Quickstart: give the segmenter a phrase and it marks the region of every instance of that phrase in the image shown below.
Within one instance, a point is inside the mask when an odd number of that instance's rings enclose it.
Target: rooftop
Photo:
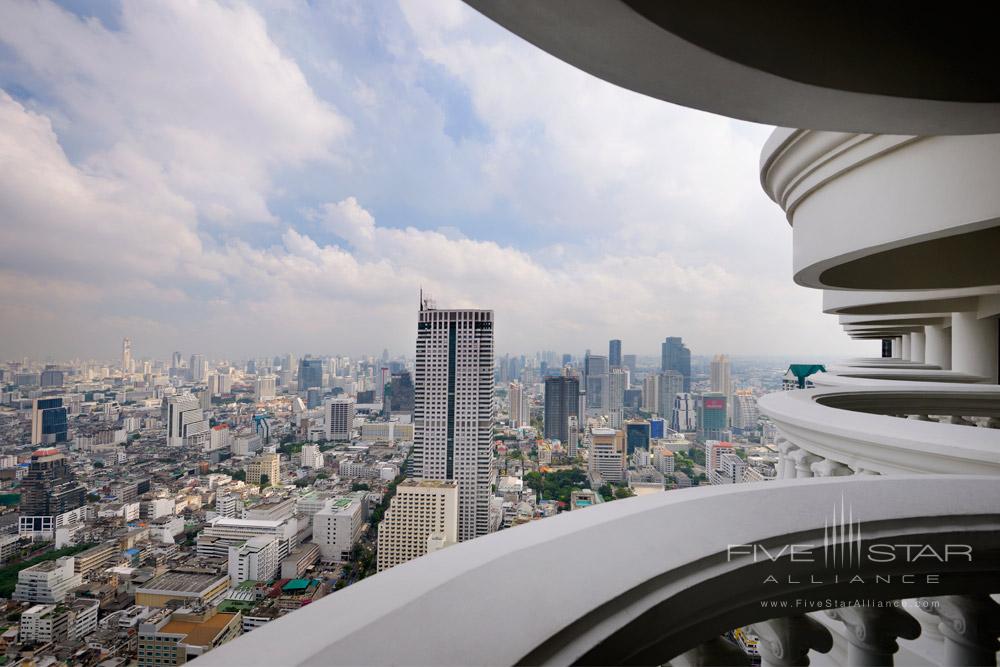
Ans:
[[[201,622],[171,620],[158,632],[162,634],[170,634],[185,635],[184,643],[197,646],[209,646],[225,627],[232,621],[236,614],[220,612]]]
[[[139,592],[168,591],[172,593],[189,594],[199,594],[210,587],[221,579],[229,575],[169,571],[147,582],[135,590]]]

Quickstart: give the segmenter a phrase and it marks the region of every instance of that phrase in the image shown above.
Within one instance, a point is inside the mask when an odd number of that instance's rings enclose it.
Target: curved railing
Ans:
[[[816,386],[868,386],[879,385],[884,381],[895,382],[938,382],[950,384],[973,384],[985,382],[986,379],[980,376],[930,367],[883,367],[869,366],[844,367],[834,366],[828,367],[827,372],[814,374],[810,379]]]
[[[856,599],[862,590],[828,575],[853,569],[867,577],[877,570],[897,577],[896,584],[864,587],[864,595],[883,599],[910,598],[922,595],[961,595],[1000,587],[997,578],[1000,543],[1000,487],[994,478],[937,476],[881,478],[859,477],[706,487],[628,499],[568,513],[456,545],[366,579],[199,658],[202,665],[298,665],[659,664],[735,627],[802,612],[802,606],[779,604],[796,600]],[[862,547],[870,543],[971,544],[980,558],[944,564],[927,559],[887,565],[861,561],[830,567],[823,539],[829,548]],[[831,511],[845,503],[853,508],[853,521],[861,521],[863,535],[830,535]],[[774,553],[789,543],[809,545],[812,558],[762,558],[757,544]],[[772,586],[760,584],[767,575],[791,582]],[[899,576],[914,575],[919,584],[903,586]],[[927,575],[939,574],[942,585],[925,585]]]
[[[1000,474],[1000,429],[973,426],[991,426],[990,419],[1000,414],[1000,388],[993,385],[928,383],[910,382],[887,387],[863,386],[850,388],[826,387],[770,394],[758,401],[760,411],[772,420],[782,437],[784,476],[813,476],[812,464],[821,464],[831,470],[825,474],[848,474],[859,471],[883,474],[922,473]]]

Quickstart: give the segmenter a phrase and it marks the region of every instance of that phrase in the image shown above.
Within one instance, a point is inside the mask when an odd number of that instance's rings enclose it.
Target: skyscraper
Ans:
[[[548,439],[557,439],[568,446],[570,437],[569,428],[570,417],[579,420],[579,380],[575,377],[560,376],[545,378],[544,437]]]
[[[325,401],[324,408],[324,413],[326,421],[326,439],[333,441],[351,441],[353,425],[356,409],[355,399],[345,398],[330,398]]]
[[[619,366],[620,367],[613,367],[608,375],[609,380],[608,384],[609,408],[608,412],[612,428],[620,429],[624,422],[624,398],[625,390],[628,386],[629,376],[627,370]]]
[[[459,540],[464,541],[489,532],[491,486],[495,474],[493,442],[494,364],[493,312],[488,310],[440,310],[421,297],[418,319],[415,372],[414,443],[412,454],[412,470],[416,478],[459,482],[458,525]]]
[[[508,394],[510,406],[510,410],[509,414],[512,425],[516,428],[530,425],[530,411],[527,392],[525,387],[519,382],[514,381],[509,384]]]
[[[731,375],[731,363],[727,355],[722,354],[713,356],[710,368],[710,385],[711,391],[721,393],[725,395],[727,400],[727,418],[731,423],[733,406],[732,401],[733,389]]]
[[[298,378],[298,391],[303,392],[315,387],[318,388],[323,388],[323,365],[321,359],[308,358],[304,358],[299,361]]]
[[[182,446],[188,443],[188,438],[203,439],[210,439],[210,430],[209,423],[205,418],[198,397],[190,394],[165,397],[162,408],[162,417],[167,429],[167,446]]]
[[[609,354],[608,358],[610,367],[614,368],[623,366],[622,359],[622,342],[618,339],[613,339],[609,341]]]
[[[682,374],[684,378],[684,383],[683,390],[686,392],[690,391],[691,369],[691,355],[690,351],[684,344],[681,337],[667,337],[661,347],[661,371],[673,370]]]
[[[608,385],[609,381],[609,372],[608,357],[601,355],[593,355],[588,352],[585,356],[584,363],[584,374],[587,399],[586,404],[588,413],[600,415],[607,414],[610,406]]]
[[[700,442],[704,442],[708,440],[724,440],[727,427],[727,398],[724,394],[717,392],[706,392],[696,397],[697,417],[697,437]]]
[[[672,370],[660,371],[657,377],[657,384],[656,413],[665,419],[671,419],[674,406],[674,400],[676,395],[683,392],[685,378],[680,372]]]
[[[57,516],[83,506],[85,499],[85,489],[75,478],[64,454],[53,448],[36,450],[32,455],[28,471],[22,481],[20,489],[22,497],[19,511],[23,517]]]
[[[190,358],[189,371],[189,376],[192,382],[199,383],[204,382],[207,376],[207,366],[205,360],[204,355],[200,354],[192,354]]]
[[[257,401],[265,401],[274,400],[276,396],[276,377],[270,374],[258,376],[255,383],[255,393]]]
[[[122,356],[121,365],[122,373],[125,374],[132,372],[132,361],[131,342],[129,337],[124,337],[122,344]]]
[[[391,375],[386,402],[391,413],[408,413],[412,414],[414,407],[414,388],[411,374],[408,371],[402,370]]]
[[[31,444],[51,444],[68,441],[68,410],[64,406],[62,397],[55,398],[40,398],[34,399],[32,407],[32,423]]]
[[[674,405],[671,421],[671,428],[678,432],[692,432],[696,430],[697,426],[697,410],[693,395],[689,393],[680,393],[675,396]]]

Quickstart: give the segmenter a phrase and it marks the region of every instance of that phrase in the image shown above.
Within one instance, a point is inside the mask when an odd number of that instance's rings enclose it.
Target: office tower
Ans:
[[[207,376],[207,370],[208,370],[204,355],[200,354],[192,354],[190,358],[189,369],[189,377],[192,382],[197,383],[204,382]]]
[[[610,368],[622,367],[622,342],[618,339],[613,339],[609,341],[609,351],[608,360]]]
[[[458,539],[464,541],[489,532],[491,487],[494,476],[493,423],[494,385],[493,381],[494,349],[493,312],[486,310],[439,310],[422,298],[419,311],[416,353],[413,465],[414,477],[458,482],[459,499]]]
[[[657,407],[656,411],[658,415],[664,418],[670,418],[672,414],[674,403],[674,398],[677,394],[682,392],[685,379],[679,372],[671,370],[661,371],[657,376],[657,399],[656,403]]]
[[[605,428],[594,428],[591,432],[590,466],[593,473],[597,473],[604,482],[613,483],[621,483],[625,481],[626,467],[626,448],[624,432],[620,430]]]
[[[683,433],[694,432],[697,428],[697,410],[694,397],[691,393],[680,393],[675,396],[674,407],[671,419],[671,428],[676,431]]]
[[[744,430],[751,430],[755,428],[757,424],[759,415],[756,399],[750,389],[744,390],[736,390],[733,396],[732,419],[732,425],[736,428]]]
[[[627,454],[631,455],[636,449],[649,449],[651,437],[651,425],[648,420],[626,422],[625,427]]]
[[[253,486],[267,485],[275,486],[280,484],[280,458],[278,454],[274,453],[264,453],[254,459],[248,464],[246,474],[246,483]]]
[[[251,359],[246,362],[245,368],[245,372],[249,374],[257,374],[257,362],[255,359]]]
[[[510,419],[513,426],[518,428],[530,425],[530,411],[528,397],[526,389],[520,382],[515,381],[510,383],[508,393],[510,405]]]
[[[453,481],[407,479],[398,486],[383,519],[378,528],[377,567],[379,572],[452,544],[458,541],[458,523],[459,494],[458,485]]]
[[[633,354],[626,354],[622,356],[623,364],[631,373],[635,373],[637,368],[637,355]]]
[[[727,397],[727,418],[731,423],[733,410],[732,397],[733,389],[731,375],[731,362],[727,355],[721,354],[713,357],[710,367],[710,385],[711,391],[722,393]]]
[[[121,365],[123,374],[131,373],[133,369],[132,363],[131,338],[125,337],[122,342],[122,354]]]
[[[650,428],[650,438],[664,438],[666,430],[666,421],[662,418],[654,418],[649,418]]]
[[[62,387],[65,383],[66,372],[57,368],[49,366],[40,373],[40,385],[42,389]]]
[[[561,361],[564,367],[571,364],[572,362],[572,355],[567,353],[563,353]]]
[[[298,389],[301,393],[311,388],[321,388],[325,385],[323,381],[324,375],[322,360],[307,357],[299,360],[298,379]]]
[[[566,443],[567,453],[571,460],[577,458],[580,436],[579,422],[577,416],[570,416],[568,419],[568,431]]]
[[[557,439],[561,442],[567,443],[569,439],[569,418],[576,418],[578,425],[580,418],[579,381],[576,377],[561,376],[546,378],[545,382],[544,411],[544,425],[543,434],[546,439]]]
[[[276,396],[276,377],[273,375],[262,375],[257,377],[255,384],[255,396],[257,401],[265,401],[274,400]]]
[[[723,440],[728,423],[727,416],[727,397],[719,392],[706,392],[696,397],[697,419],[697,437],[699,441],[704,442],[708,440]]]
[[[210,440],[210,430],[209,423],[205,418],[198,397],[190,394],[165,397],[162,406],[162,417],[167,429],[167,446],[182,446],[186,444],[191,444],[191,440],[199,441],[203,437]]]
[[[63,402],[63,398],[37,398],[33,400],[32,409],[32,420],[31,445],[60,443],[68,441],[68,411]]]
[[[585,362],[584,366],[587,401],[586,402],[588,414],[606,415],[610,406],[608,385],[609,381],[609,369],[607,357],[600,355],[592,355],[588,352],[585,356]]]
[[[350,441],[352,437],[353,426],[356,410],[355,400],[350,398],[328,398],[324,403],[324,411],[326,435],[326,440],[337,441]]]
[[[24,517],[56,516],[84,506],[86,492],[84,487],[76,480],[65,455],[53,448],[37,450],[32,454],[28,470],[21,483],[21,493],[20,514]]]
[[[690,391],[691,370],[691,355],[690,351],[683,343],[681,337],[667,337],[661,347],[661,371],[671,370],[676,371],[682,374],[684,378],[683,391],[687,392]]]
[[[172,355],[171,362],[171,371],[176,371],[182,367],[182,356],[179,351],[175,351]],[[172,372],[171,375],[176,375],[176,372]]]
[[[387,391],[387,410],[392,413],[408,413],[412,414],[414,406],[414,388],[411,375],[408,371],[402,370],[392,374]]]
[[[619,366],[611,369],[608,378],[609,378],[608,387],[609,414],[610,422],[612,428],[621,428],[624,422],[624,394],[629,382],[627,370]]]

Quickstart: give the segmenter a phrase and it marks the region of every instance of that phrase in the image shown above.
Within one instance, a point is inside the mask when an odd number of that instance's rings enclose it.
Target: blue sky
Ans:
[[[163,356],[173,349],[236,357],[284,351],[325,353],[412,352],[417,290],[422,286],[442,305],[495,308],[500,351],[601,349],[609,337],[621,337],[629,351],[652,354],[665,335],[683,335],[696,353],[860,354],[820,308],[820,294],[791,283],[791,234],[781,212],[760,190],[756,174],[759,149],[771,129],[681,108],[620,89],[580,72],[519,40],[458,1],[359,2],[65,2],[15,0],[0,5],[0,305],[1,355],[114,356],[121,336],[130,335],[137,355]]]

